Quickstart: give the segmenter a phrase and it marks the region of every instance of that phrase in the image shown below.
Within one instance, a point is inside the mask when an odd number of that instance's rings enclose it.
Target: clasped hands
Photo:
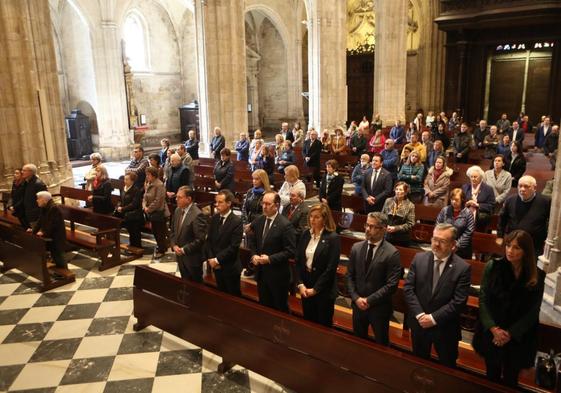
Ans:
[[[360,310],[364,311],[368,309],[369,307],[369,305],[367,299],[363,297],[360,297],[355,300],[355,303]]]
[[[424,314],[424,313],[418,317],[417,320],[421,327],[425,329],[431,328],[435,326],[435,324],[430,314]]]
[[[493,336],[493,344],[499,347],[501,347],[508,343],[510,341],[511,337],[508,331],[502,329],[498,327],[494,327],[490,329],[490,330]]]
[[[254,255],[251,259],[251,263],[254,265],[261,265],[268,264],[270,263],[269,256],[265,254],[261,254],[263,255]]]
[[[311,288],[307,288],[304,284],[300,284],[298,287],[299,292],[302,297],[307,298],[316,295],[316,293],[315,289]]]

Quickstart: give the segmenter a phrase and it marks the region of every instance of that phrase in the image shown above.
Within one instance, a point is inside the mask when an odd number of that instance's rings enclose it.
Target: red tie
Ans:
[[[290,219],[295,209],[293,205],[290,205],[289,211],[288,214],[288,218]]]

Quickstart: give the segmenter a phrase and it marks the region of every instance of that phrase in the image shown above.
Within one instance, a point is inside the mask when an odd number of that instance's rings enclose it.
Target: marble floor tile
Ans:
[[[201,350],[183,350],[177,351],[160,352],[156,376],[160,376],[195,373],[200,373],[202,368],[202,354]]]
[[[206,393],[250,393],[249,384],[249,377],[246,370],[232,370],[222,375],[216,372],[206,373],[202,373],[202,390]]]
[[[0,325],[0,343],[4,341],[4,340],[13,329],[16,326],[14,325]]]
[[[2,344],[11,343],[20,343],[34,341],[39,341],[44,339],[52,326],[54,322],[47,322],[43,323],[36,323],[24,324],[16,325],[14,328],[3,341]]]
[[[119,317],[97,318],[94,319],[88,329],[86,336],[110,335],[119,334],[123,334],[125,331],[129,322],[130,316],[121,316]]]
[[[29,308],[33,306],[33,305],[41,295],[39,294],[24,294],[20,295],[9,296],[6,300],[5,298],[4,302],[0,306],[0,310],[16,309],[21,308]]]
[[[28,311],[28,309],[14,309],[12,310],[0,310],[0,325],[13,325],[19,322]]]
[[[106,294],[108,290],[106,287],[101,289],[97,289],[83,290],[76,291],[74,295],[68,304],[74,304],[97,303],[101,303]]]
[[[75,304],[67,305],[59,316],[58,320],[67,320],[78,319],[93,318],[95,315],[100,305],[99,303],[86,303],[84,304]]]
[[[36,293],[40,292],[41,284],[41,283],[36,282],[29,280],[27,280],[21,284],[13,293],[14,294],[23,294]]]
[[[83,279],[84,278],[89,274],[89,271],[85,269],[83,269],[79,267],[70,267],[69,265],[69,268],[75,276],[77,278]]]
[[[62,379],[61,384],[66,385],[82,383],[98,382],[105,381],[107,378],[113,365],[114,357],[110,356],[111,357],[101,357],[77,359],[72,360]]]
[[[200,348],[186,341],[167,332],[163,332],[163,336],[161,346],[161,351],[168,351],[187,350],[185,349],[194,350],[199,350]]]
[[[18,393],[55,393],[57,388],[55,387],[49,387],[45,388],[27,389],[20,390],[17,390]]]
[[[115,267],[101,271],[96,268],[90,269],[88,274],[86,278],[90,279],[91,278],[109,278],[115,276],[119,270],[119,266],[115,266]]]
[[[108,356],[115,356],[118,352],[123,336],[119,334],[112,335],[84,337],[81,342],[73,358],[88,358]]]
[[[111,285],[111,288],[125,287],[131,287],[132,289],[134,278],[134,277],[131,272],[131,275],[128,275],[116,276],[113,281]]]
[[[50,290],[49,292],[54,293],[61,292],[76,291],[79,287],[84,279],[80,278],[75,278],[77,279],[73,282],[56,288]]]
[[[117,301],[105,303],[101,304],[95,316],[96,318],[109,317],[120,316],[124,316],[131,315],[133,311],[133,300],[125,300],[123,301]]]
[[[105,388],[106,384],[105,382],[92,382],[88,383],[83,383],[68,385],[61,385],[56,389],[56,393],[103,393]]]
[[[129,287],[120,287],[118,288],[109,288],[109,289],[104,299],[104,302],[120,301],[125,300],[132,300],[133,298],[133,289]]]
[[[161,344],[162,338],[162,332],[137,332],[139,333],[125,334],[121,342],[118,353],[121,354],[126,354],[146,352],[159,352]]]
[[[18,323],[32,323],[47,322],[56,321],[59,317],[66,306],[60,305],[58,306],[34,307],[29,309],[25,315],[21,319]]]
[[[106,277],[100,277],[90,278],[88,274],[88,277],[84,278],[81,285],[78,289],[81,290],[98,289],[105,288],[109,288],[113,279],[113,277],[112,276]]]
[[[16,364],[18,365],[0,366],[0,391],[7,392],[9,388],[14,381],[17,377],[25,365],[26,364]]]
[[[126,264],[127,265],[122,265],[119,270],[116,278],[120,276],[127,275],[134,275],[135,267],[134,265]]]
[[[77,349],[80,344],[81,338],[70,338],[72,339],[50,340],[43,340],[28,362],[40,362],[69,359],[72,359]]]
[[[4,284],[0,285],[0,296],[4,297],[7,296],[11,295],[21,284],[19,283],[7,283],[9,284]]]
[[[32,307],[39,307],[61,305],[66,305],[74,295],[74,292],[54,292],[48,291],[50,292],[43,293]]]
[[[13,270],[2,275],[0,275],[0,285],[19,283],[20,283],[24,282],[27,278],[28,276],[22,273],[15,273]]]
[[[14,343],[4,344],[0,345],[0,366],[14,365],[19,364],[23,364],[27,363],[33,354],[40,345],[41,341],[36,341],[32,342]]]
[[[80,338],[85,336],[91,323],[91,319],[77,319],[79,320],[58,321],[54,322],[52,328],[46,336],[45,338],[48,340],[62,339],[69,338],[74,338],[78,337]]]
[[[159,353],[157,352],[153,352],[149,353],[131,354],[117,355],[116,357],[108,379],[110,381],[143,378],[150,378],[154,377],[157,368]]]
[[[168,393],[177,391],[179,386],[181,389],[181,393],[201,393],[202,378],[201,374],[195,374],[174,375],[157,377],[156,376],[152,389],[152,393]]]
[[[153,378],[142,378],[144,379],[139,379],[116,381],[111,381],[107,382],[104,393],[148,393],[152,392],[154,380]]]
[[[33,363],[27,363],[11,386],[10,390],[36,389],[37,388],[54,387],[58,386],[71,360],[61,360],[57,361]]]
[[[202,371],[203,373],[210,372],[215,372],[217,369],[218,365],[222,362],[222,358],[219,356],[209,351],[203,349],[202,352],[203,358],[202,367]]]

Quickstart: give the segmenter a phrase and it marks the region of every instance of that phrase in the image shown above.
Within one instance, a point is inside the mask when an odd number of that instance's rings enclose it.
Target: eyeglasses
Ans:
[[[384,228],[384,226],[369,224],[365,224],[365,229],[379,229]]]

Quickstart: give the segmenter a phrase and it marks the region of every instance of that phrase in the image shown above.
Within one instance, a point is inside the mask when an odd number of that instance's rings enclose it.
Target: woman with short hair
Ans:
[[[455,253],[459,256],[465,259],[471,259],[472,255],[472,236],[475,229],[475,222],[474,217],[469,208],[465,207],[466,199],[465,194],[461,188],[455,188],[450,192],[449,199],[449,205],[442,208],[436,219],[436,224],[445,223],[453,225],[457,231],[457,248]]]
[[[326,172],[321,181],[319,191],[319,196],[320,202],[328,205],[331,210],[341,211],[342,204],[341,199],[344,183],[344,179],[337,171],[339,165],[336,160],[328,160],[326,163]]]
[[[96,176],[92,184],[93,188],[92,193],[88,198],[88,202],[92,204],[94,213],[107,214],[113,213],[114,207],[111,199],[111,195],[113,190],[106,167],[103,165],[98,165],[96,168]]]
[[[505,163],[505,156],[499,154],[494,157],[493,164],[493,169],[487,170],[485,173],[485,183],[493,189],[495,197],[497,208],[500,207],[510,192],[512,184],[512,177],[510,173],[504,169]]]
[[[230,159],[231,153],[230,149],[224,147],[220,152],[220,160],[216,162],[214,169],[215,184],[217,191],[228,189],[234,193],[234,188],[235,180],[234,175],[235,169],[233,164]]]
[[[493,214],[495,203],[495,195],[493,189],[488,185],[483,182],[485,174],[483,170],[478,166],[471,166],[466,172],[466,174],[470,180],[470,182],[461,186],[466,196],[466,207],[470,208],[475,220],[476,226],[476,230],[480,232],[485,232],[491,220],[491,215]]]
[[[415,223],[415,206],[408,198],[410,188],[408,184],[402,181],[395,183],[394,189],[395,197],[386,199],[382,209],[382,213],[386,214],[388,218],[388,224],[386,232],[385,239],[394,245],[409,247],[411,239],[411,231]]]
[[[136,173],[130,172],[124,176],[124,187],[120,202],[116,210],[116,214],[123,219],[122,225],[129,233],[129,245],[135,247],[142,248],[141,237],[141,231],[144,224],[144,216],[142,208],[143,190],[135,185],[137,177]]]
[[[278,192],[281,200],[281,206],[287,206],[290,202],[290,194],[292,190],[296,190],[302,193],[304,200],[306,196],[306,187],[303,181],[299,179],[300,175],[299,168],[295,165],[291,165],[285,168],[284,175],[285,180]]]
[[[102,155],[96,152],[91,154],[90,157],[91,166],[87,173],[84,175],[84,179],[86,182],[84,189],[90,191],[94,190],[93,189],[93,184],[94,180],[96,177],[96,168],[100,165],[102,161]]]
[[[335,135],[332,139],[331,147],[333,155],[345,155],[347,151],[347,140],[343,133],[343,130],[340,128],[336,128],[335,131]]]

